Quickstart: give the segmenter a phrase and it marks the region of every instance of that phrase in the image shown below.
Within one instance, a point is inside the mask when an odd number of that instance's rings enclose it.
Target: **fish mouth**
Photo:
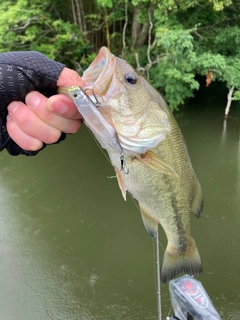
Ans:
[[[116,58],[106,47],[102,47],[99,52],[96,58],[84,72],[82,78],[86,84],[86,88],[93,89],[94,93],[102,97],[102,96],[106,95],[111,84],[113,79],[113,75],[116,63]]]

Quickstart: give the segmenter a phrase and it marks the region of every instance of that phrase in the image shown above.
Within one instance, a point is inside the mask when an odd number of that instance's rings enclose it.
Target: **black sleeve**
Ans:
[[[21,154],[30,155],[35,155],[38,151],[34,152],[21,149],[10,137],[6,129],[6,125],[7,107],[9,103],[16,100],[24,102],[26,94],[31,91],[36,90],[48,97],[56,93],[57,85],[57,80],[62,70],[66,66],[62,64],[49,59],[41,53],[32,51],[27,51],[25,52],[9,52],[0,54],[0,151],[2,151],[5,147],[11,155],[17,155]],[[62,134],[60,141],[65,138],[65,134]]]

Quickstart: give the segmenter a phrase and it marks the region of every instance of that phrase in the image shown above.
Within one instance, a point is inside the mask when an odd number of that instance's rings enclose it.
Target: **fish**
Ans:
[[[115,131],[121,150],[112,148],[107,142],[96,134],[97,140],[101,140],[102,147],[106,149],[116,173],[117,181],[123,197],[125,201],[128,191],[138,202],[144,226],[151,237],[156,237],[159,223],[162,227],[167,237],[167,245],[163,258],[161,269],[161,282],[166,283],[181,273],[192,275],[198,275],[202,273],[202,261],[197,247],[190,230],[190,217],[192,213],[199,219],[203,210],[203,196],[201,187],[191,163],[185,140],[179,127],[171,111],[160,94],[141,74],[137,73],[133,67],[124,60],[112,54],[106,47],[102,47],[95,59],[84,72],[82,78],[86,85],[87,90],[92,91],[98,102],[98,109],[106,121]]]

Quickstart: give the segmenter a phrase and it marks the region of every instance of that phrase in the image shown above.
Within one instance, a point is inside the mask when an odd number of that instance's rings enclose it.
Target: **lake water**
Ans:
[[[78,134],[70,136],[61,144],[48,147],[35,157],[12,157],[3,151],[0,156],[0,320],[93,320],[157,320],[157,312],[154,243],[145,230],[138,209],[130,197],[124,202],[115,179],[109,179],[115,172],[84,126]],[[224,106],[217,109],[205,108],[190,109],[177,118],[186,139],[193,165],[203,188],[205,203],[203,215],[199,220],[192,216],[191,221],[192,234],[196,241],[203,261],[204,271],[202,276],[197,277],[202,283],[223,320],[240,320],[240,124],[240,107],[232,107],[229,119],[225,123],[223,118]],[[168,285],[162,285],[162,303],[163,319],[172,313]],[[166,245],[165,236],[160,228],[161,256]]]

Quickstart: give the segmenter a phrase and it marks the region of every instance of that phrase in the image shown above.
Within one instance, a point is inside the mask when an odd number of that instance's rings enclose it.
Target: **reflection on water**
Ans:
[[[115,180],[106,177],[114,175],[113,170],[86,130],[82,129],[77,135],[70,136],[66,141],[59,145],[49,147],[35,157],[10,157],[5,151],[0,154],[1,165],[0,176],[0,284],[0,319],[9,320],[41,320],[52,319],[57,320],[78,319],[82,320],[97,319],[109,320],[116,319],[133,320],[142,319],[157,320],[156,286],[154,254],[154,244],[144,229],[139,212],[130,197],[124,202]],[[197,278],[201,281],[223,319],[235,320],[240,318],[239,308],[240,302],[239,286],[240,282],[240,257],[239,252],[240,228],[240,143],[239,139],[240,113],[231,109],[232,116],[224,125],[222,116],[217,111],[210,113],[196,110],[187,112],[179,121],[187,142],[194,167],[202,185],[205,197],[205,209],[201,219],[191,218],[192,232],[198,245],[204,264],[204,274]],[[162,289],[162,310],[164,317],[171,313],[168,286],[164,285]],[[165,236],[160,229],[161,256],[166,245]]]

